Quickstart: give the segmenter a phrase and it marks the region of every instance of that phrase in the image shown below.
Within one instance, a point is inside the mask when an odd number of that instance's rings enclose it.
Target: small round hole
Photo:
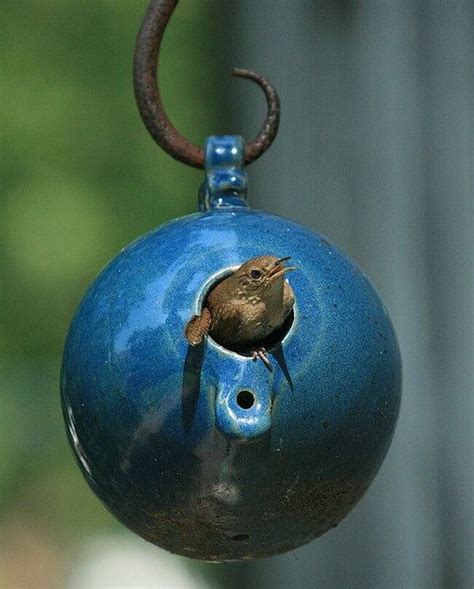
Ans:
[[[255,402],[255,398],[254,394],[250,391],[246,390],[243,390],[238,393],[237,398],[237,404],[243,409],[249,409],[253,406]]]
[[[231,540],[237,542],[241,542],[248,541],[249,539],[249,535],[247,534],[239,534],[231,537]]]

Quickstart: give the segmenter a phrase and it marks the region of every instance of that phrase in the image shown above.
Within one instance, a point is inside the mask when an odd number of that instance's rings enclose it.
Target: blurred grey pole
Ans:
[[[386,461],[365,498],[336,530],[292,554],[250,566],[256,586],[273,588],[346,587],[469,587],[474,581],[472,492],[473,488],[473,210],[473,37],[472,5],[462,2],[311,2],[307,0],[240,0],[239,5],[238,65],[254,68],[270,78],[282,95],[282,121],[280,135],[269,153],[249,169],[251,205],[290,217],[311,226],[345,249],[369,275],[387,304],[398,333],[404,361],[404,394],[398,430]],[[239,82],[234,91],[243,103],[239,132],[250,138],[257,129],[262,115],[261,97]]]
[[[474,26],[474,5],[468,2],[440,3],[426,15],[420,9],[421,23],[420,49],[424,87],[423,101],[426,106],[423,115],[425,185],[423,195],[423,206],[426,212],[427,248],[426,258],[429,269],[429,296],[426,302],[432,326],[432,349],[435,383],[434,393],[438,434],[437,445],[439,496],[442,511],[443,573],[446,587],[474,586],[474,465],[474,353],[474,185],[473,181],[474,133]]]

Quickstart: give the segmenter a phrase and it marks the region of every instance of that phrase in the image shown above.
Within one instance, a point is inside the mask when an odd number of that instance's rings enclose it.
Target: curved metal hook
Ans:
[[[135,96],[140,114],[147,129],[156,142],[169,154],[179,161],[197,168],[204,168],[204,151],[184,138],[171,123],[165,112],[162,104],[157,82],[158,55],[162,38],[168,22],[179,0],[152,0],[145,15],[136,43],[133,72]],[[252,142],[245,146],[245,164],[249,164],[262,155],[269,147],[277,134],[280,116],[280,104],[278,95],[274,87],[263,76],[252,70],[235,68],[231,71],[233,75],[251,80],[259,84],[265,94],[267,102],[267,115],[261,130]]]

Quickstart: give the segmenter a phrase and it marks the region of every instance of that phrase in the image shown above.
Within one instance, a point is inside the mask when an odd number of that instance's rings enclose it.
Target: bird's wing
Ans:
[[[240,342],[242,335],[241,331],[243,322],[242,309],[242,305],[230,305],[225,303],[216,305],[212,311],[213,322],[212,323],[211,332],[214,339],[223,346],[230,347]]]
[[[201,315],[195,315],[187,324],[185,330],[185,337],[192,346],[195,346],[201,343],[204,337],[209,332],[212,322],[211,312],[205,307],[202,311]]]

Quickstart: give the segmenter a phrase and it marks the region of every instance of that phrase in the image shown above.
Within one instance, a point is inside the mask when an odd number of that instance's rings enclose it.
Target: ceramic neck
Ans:
[[[205,154],[205,178],[199,192],[199,210],[203,211],[219,209],[240,208],[248,208],[247,195],[247,175],[244,165],[244,154],[245,144],[242,136],[224,135],[222,136],[211,136],[206,139],[204,148]]]

